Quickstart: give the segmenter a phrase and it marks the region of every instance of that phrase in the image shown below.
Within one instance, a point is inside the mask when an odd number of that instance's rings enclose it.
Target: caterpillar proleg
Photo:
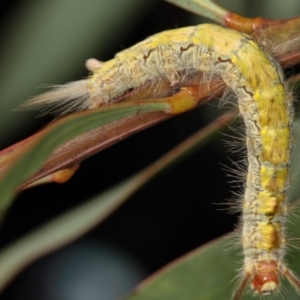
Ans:
[[[241,282],[233,298],[235,300],[241,299],[243,293],[249,284],[254,292],[261,296],[279,292],[281,275],[285,277],[300,292],[300,282],[284,263],[285,247],[285,224],[287,212],[287,191],[289,183],[289,170],[292,146],[292,133],[293,111],[292,99],[286,89],[283,73],[278,63],[264,51],[247,35],[215,25],[205,24],[197,26],[166,31],[155,35],[117,54],[114,59],[102,63],[94,59],[90,60],[86,64],[92,75],[87,79],[62,85],[23,104],[22,108],[37,109],[59,112],[63,114],[76,110],[92,109],[108,103],[130,90],[160,78],[167,78],[173,86],[179,83],[184,73],[201,72],[220,76],[228,87],[235,93],[238,99],[238,107],[245,122],[248,170],[242,205],[242,241],[244,253],[244,265]]]

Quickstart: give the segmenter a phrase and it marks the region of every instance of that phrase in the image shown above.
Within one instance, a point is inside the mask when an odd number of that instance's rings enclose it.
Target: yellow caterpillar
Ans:
[[[241,299],[244,290],[250,284],[254,292],[260,295],[268,295],[278,291],[280,284],[280,277],[285,276],[296,289],[300,292],[300,282],[287,267],[284,261],[285,247],[285,234],[284,230],[287,211],[287,194],[292,143],[292,133],[293,111],[292,100],[285,87],[283,73],[277,62],[267,54],[248,36],[236,31],[209,24],[166,31],[155,35],[132,47],[117,54],[114,59],[102,63],[94,59],[88,60],[87,67],[93,73],[88,79],[69,83],[55,88],[23,104],[23,108],[46,109],[63,113],[79,110],[95,108],[108,103],[130,90],[160,78],[167,78],[173,86],[182,81],[182,74],[190,74],[196,71],[220,76],[228,87],[237,95],[239,108],[245,123],[246,131],[248,170],[242,206],[242,241],[244,252],[244,267],[241,282],[234,296],[235,300]]]

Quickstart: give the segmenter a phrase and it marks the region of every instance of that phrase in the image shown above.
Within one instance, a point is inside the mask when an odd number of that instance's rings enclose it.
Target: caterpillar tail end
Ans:
[[[280,275],[283,275],[300,295],[300,280],[285,266],[280,266],[274,261],[262,261],[258,263],[257,267],[256,274],[246,273],[242,279],[232,299],[235,300],[241,300],[242,296],[249,285],[251,280],[251,287],[255,294],[262,296],[271,295],[279,291],[280,283]]]
[[[91,98],[90,93],[88,87],[88,80],[81,80],[72,82],[63,85],[59,85],[49,86],[53,88],[52,89],[27,101],[23,102],[17,109],[18,111],[31,110],[37,110],[41,112],[40,116],[48,114],[54,114],[60,116],[68,114],[73,112],[87,110],[90,106]]]

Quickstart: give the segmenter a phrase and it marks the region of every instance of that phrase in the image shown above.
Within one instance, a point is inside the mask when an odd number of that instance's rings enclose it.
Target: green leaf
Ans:
[[[242,251],[239,247],[241,243],[240,241],[232,236],[220,238],[201,247],[179,259],[152,276],[138,287],[134,293],[123,299],[130,300],[180,300],[184,299],[193,300],[204,300],[231,299],[233,291],[239,281],[235,277],[241,273],[238,271],[242,266]],[[283,279],[283,286],[281,289],[281,294],[272,297],[272,300],[280,300],[285,299],[294,300],[299,299],[299,296],[287,281]],[[287,254],[288,264],[296,274],[300,274],[300,252],[294,249]],[[300,236],[300,218],[295,216],[291,218],[287,231],[294,236]],[[247,293],[243,298],[243,300],[257,299],[257,297],[253,297],[251,293]],[[207,228],[199,229],[199,235],[204,230],[209,230],[209,226],[214,226],[214,223],[207,224]],[[297,202],[297,208],[300,209],[300,202]],[[238,249],[232,249],[235,245]]]
[[[159,103],[147,103],[136,105],[128,102],[126,103],[112,106],[102,109],[93,110],[86,112],[72,115],[63,119],[49,130],[39,139],[38,143],[31,148],[18,162],[9,169],[5,177],[0,182],[0,218],[12,202],[14,191],[21,183],[29,177],[34,174],[56,147],[73,138],[83,133],[104,125],[121,119],[136,114],[141,114],[153,111],[164,111],[168,110],[169,106],[163,102]]]
[[[220,24],[224,24],[224,19],[228,11],[210,0],[165,0],[186,10],[207,18],[216,22]]]
[[[2,290],[11,279],[21,270],[33,261],[45,254],[58,248],[81,236],[105,219],[109,215],[135,192],[155,176],[175,162],[179,162],[183,157],[187,157],[211,138],[223,127],[230,123],[235,114],[227,114],[216,120],[195,134],[173,149],[141,172],[82,205],[51,221],[25,236],[4,249],[0,253],[0,290]]]
[[[29,234],[13,243],[0,252],[0,290],[2,290],[7,284],[19,271],[39,257],[48,253],[59,247],[68,243],[76,238],[78,238],[96,225],[104,219],[121,204],[124,200],[128,198],[136,187],[137,182],[139,182],[139,174],[131,178],[112,188],[101,195],[85,203],[40,227]]]

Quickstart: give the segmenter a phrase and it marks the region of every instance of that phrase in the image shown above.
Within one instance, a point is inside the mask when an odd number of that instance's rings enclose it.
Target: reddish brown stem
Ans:
[[[22,187],[58,170],[70,167],[78,163],[88,157],[131,135],[170,117],[170,116],[163,113],[149,113],[142,116],[137,115],[94,130],[78,137],[56,149],[52,155],[43,166],[38,173],[21,186]],[[267,23],[261,22],[265,26],[260,25],[261,30],[258,31],[252,36],[257,40],[262,43],[266,42],[272,49],[275,56],[284,67],[292,66],[300,62],[300,36],[298,28],[300,27],[300,18],[290,19],[292,20],[280,21],[276,21]],[[221,94],[224,90],[225,86],[222,82],[214,80],[208,85],[200,85],[201,79],[201,74],[194,74],[196,75],[181,83],[181,87],[186,87],[195,98],[200,102]],[[133,91],[124,95],[115,101],[128,101],[132,99],[146,99],[167,97],[176,93],[173,86],[172,88],[169,83],[160,79],[157,83],[160,88],[156,89],[150,88],[155,82],[149,83],[136,89]],[[14,145],[0,152],[0,177],[4,174],[6,169],[15,162],[19,155],[25,152],[39,137],[41,133],[37,133],[29,138]]]

